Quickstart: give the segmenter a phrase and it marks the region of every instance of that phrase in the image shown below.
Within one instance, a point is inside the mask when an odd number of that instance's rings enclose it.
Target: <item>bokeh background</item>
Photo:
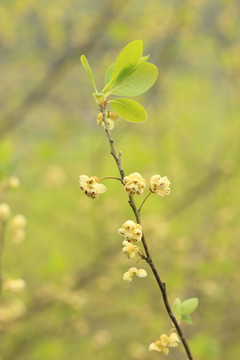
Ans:
[[[168,176],[171,182],[171,196],[165,199],[153,195],[145,205],[142,217],[144,229],[157,267],[167,286],[170,301],[198,296],[201,304],[193,317],[194,325],[182,325],[196,360],[237,360],[240,353],[239,272],[240,236],[239,213],[239,156],[240,4],[237,0],[127,0],[104,1],[80,0],[2,0],[0,6],[0,71],[1,75],[0,98],[0,174],[2,183],[12,175],[20,177],[21,185],[17,191],[2,192],[0,201],[10,205],[13,214],[22,214],[27,218],[26,239],[18,244],[13,243],[8,230],[3,256],[2,270],[4,279],[24,278],[27,287],[21,292],[3,290],[0,307],[0,360],[89,360],[144,360],[159,358],[147,351],[148,345],[172,327],[165,312],[157,285],[152,275],[127,284],[122,281],[122,274],[133,265],[121,252],[122,240],[117,231],[121,224],[133,216],[118,182],[106,180],[108,191],[96,200],[89,199],[79,190],[78,175],[118,176],[103,129],[96,125],[97,108],[87,76],[79,61],[80,54],[86,54],[94,72],[99,90],[103,85],[104,72],[124,46],[132,40],[143,39],[144,55],[151,54],[150,61],[159,67],[159,77],[153,88],[138,99],[146,108],[149,116],[147,122],[137,125],[118,120],[113,131],[117,149],[122,151],[122,159],[126,174],[137,171],[148,179],[154,174]],[[187,358],[180,348],[169,353],[168,359],[182,360]]]

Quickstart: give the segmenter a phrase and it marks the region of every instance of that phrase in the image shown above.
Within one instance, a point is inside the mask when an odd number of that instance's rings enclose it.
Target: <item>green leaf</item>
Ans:
[[[105,73],[105,84],[106,86],[109,82],[112,75],[114,64],[114,63],[110,65],[107,69]]]
[[[116,95],[125,96],[136,96],[140,95],[144,93],[153,85],[157,78],[158,74],[158,70],[156,66],[150,63],[143,63],[137,67],[135,71],[123,80],[114,84],[108,89],[109,93]]]
[[[181,319],[187,323],[192,325],[193,323],[191,318],[190,315],[186,314],[185,314],[183,315],[182,315]]]
[[[137,66],[138,65],[142,55],[143,49],[143,43],[141,40],[137,40],[132,42],[125,46],[118,56],[114,64],[114,65],[111,77],[109,81],[109,85],[110,85],[127,77]],[[103,91],[107,89],[108,89],[108,85]]]
[[[112,63],[107,69],[105,73],[105,80],[104,82],[106,86],[109,82],[111,78],[113,71],[113,70],[115,63]],[[141,57],[137,66],[137,67],[148,60],[149,56],[150,55],[142,57]],[[135,70],[134,68],[133,71]]]
[[[92,71],[88,62],[85,56],[83,55],[80,57],[82,64],[87,72],[89,79],[96,92],[97,92],[97,90],[95,82]]]
[[[181,313],[182,315],[186,315],[191,313],[197,308],[198,304],[198,298],[192,298],[187,300],[183,302],[182,301],[181,308]]]
[[[173,303],[172,307],[172,311],[174,315],[177,318],[175,319],[180,319],[181,317],[181,300],[178,298],[176,298]]]
[[[110,101],[110,102],[114,111],[127,121],[134,122],[142,122],[146,120],[147,119],[147,115],[145,110],[139,103],[135,101],[130,99],[121,98],[117,98]]]

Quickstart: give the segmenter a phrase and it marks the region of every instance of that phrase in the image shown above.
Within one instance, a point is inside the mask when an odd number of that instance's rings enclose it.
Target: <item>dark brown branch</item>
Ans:
[[[190,349],[187,342],[177,321],[170,307],[167,295],[165,282],[162,281],[154,264],[146,241],[144,232],[142,236],[142,241],[146,256],[142,258],[144,258],[149,265],[153,273],[161,291],[163,299],[164,304],[168,314],[172,321],[175,327],[183,345],[186,352],[189,360],[193,360]],[[106,104],[100,106],[100,110],[102,113],[105,126],[105,131],[107,135],[110,145],[111,149],[111,153],[117,165],[120,174],[123,181],[124,176],[125,176],[121,161],[121,157],[117,155],[114,145],[114,141],[111,134],[107,121],[106,116]],[[133,196],[129,195],[129,203],[134,213],[137,223],[141,225],[141,220],[139,211],[137,209]]]

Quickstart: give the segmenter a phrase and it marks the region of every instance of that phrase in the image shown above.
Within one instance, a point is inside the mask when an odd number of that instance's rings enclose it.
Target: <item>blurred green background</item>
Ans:
[[[239,213],[239,157],[240,3],[236,0],[149,0],[94,1],[88,0],[2,0],[0,6],[0,67],[1,75],[0,98],[0,172],[2,182],[12,175],[20,177],[21,185],[18,190],[0,194],[0,202],[8,202],[13,214],[22,213],[27,219],[26,238],[21,244],[13,244],[8,233],[3,256],[3,278],[24,278],[27,288],[19,294],[4,289],[1,297],[0,314],[0,360],[89,360],[143,360],[158,359],[147,351],[148,345],[172,327],[165,312],[156,282],[151,274],[145,279],[135,279],[130,285],[122,282],[122,274],[133,264],[121,253],[122,239],[116,231],[132,214],[118,182],[106,180],[108,191],[96,200],[88,199],[79,189],[78,178],[80,174],[103,176],[118,176],[103,129],[96,125],[97,108],[87,76],[78,59],[83,52],[92,66],[99,89],[103,86],[104,72],[124,46],[132,40],[143,39],[145,55],[150,54],[150,61],[159,67],[159,77],[154,87],[139,99],[148,111],[148,121],[137,125],[118,120],[113,131],[117,149],[122,151],[122,160],[126,174],[138,171],[148,180],[153,174],[167,175],[171,182],[171,196],[163,199],[153,195],[143,208],[142,221],[153,257],[162,279],[166,281],[170,302],[177,298],[199,297],[200,305],[193,317],[194,325],[182,325],[196,360],[237,360],[240,353],[239,272],[240,236]],[[185,360],[186,356],[181,346],[170,352],[168,359]]]

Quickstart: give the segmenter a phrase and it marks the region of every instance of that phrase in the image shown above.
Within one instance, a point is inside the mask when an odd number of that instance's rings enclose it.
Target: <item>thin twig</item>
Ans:
[[[118,180],[122,182],[122,179],[117,177],[109,176],[105,176],[107,177],[102,177],[98,179],[99,181],[107,179],[111,179]]]
[[[151,194],[152,193],[150,190],[149,192],[146,197],[145,197],[138,210],[139,216],[141,211],[141,210],[144,204],[148,198]]]
[[[144,233],[142,235],[142,241],[143,245],[146,255],[144,258],[151,268],[152,271],[158,284],[162,294],[162,296],[166,310],[174,325],[180,338],[186,352],[189,360],[193,360],[191,352],[187,342],[177,321],[170,307],[167,295],[165,282],[162,281],[154,264],[146,241]],[[107,135],[110,145],[112,155],[117,165],[119,172],[121,176],[122,180],[125,176],[121,161],[121,157],[117,155],[114,145],[114,141],[111,134],[107,121],[106,116],[106,104],[100,105],[100,110],[103,116],[103,120],[105,125],[105,131]],[[137,209],[133,196],[129,195],[129,203],[134,213],[137,223],[141,225],[141,220],[139,211]]]

